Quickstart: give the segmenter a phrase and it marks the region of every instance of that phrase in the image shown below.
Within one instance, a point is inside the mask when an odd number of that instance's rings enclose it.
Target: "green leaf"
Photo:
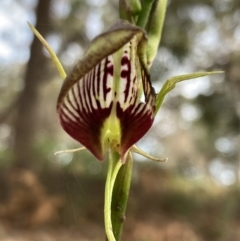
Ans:
[[[212,72],[199,72],[188,74],[176,76],[171,78],[167,80],[161,89],[156,99],[156,108],[155,115],[156,115],[160,108],[167,93],[174,89],[176,84],[179,82],[191,79],[193,79],[206,76],[217,74],[221,74],[225,72],[221,71],[214,71]]]

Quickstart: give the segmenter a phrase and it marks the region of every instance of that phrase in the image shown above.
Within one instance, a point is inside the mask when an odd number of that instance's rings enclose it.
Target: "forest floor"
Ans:
[[[103,221],[103,205],[104,177],[93,178],[73,175],[66,172],[46,173],[40,177],[31,172],[22,170],[0,173],[0,241],[100,241],[105,240],[105,235]],[[179,179],[164,171],[151,168],[140,172],[137,178],[133,180],[123,232],[122,240],[127,241],[223,241],[240,241],[240,191],[235,188],[224,189],[209,185],[196,183],[188,180]]]
[[[135,222],[134,227],[129,227],[124,230],[123,239],[127,241],[133,240],[146,241],[175,241],[179,240],[198,241],[203,240],[195,233],[190,225],[179,223],[181,222],[174,222],[166,224],[160,228],[157,224],[152,224],[139,222]],[[88,225],[88,234],[80,232],[75,230],[69,229],[65,229],[57,230],[59,229],[47,230],[8,230],[8,232],[4,232],[0,233],[0,240],[3,241],[100,241],[105,240],[103,229],[94,225]]]

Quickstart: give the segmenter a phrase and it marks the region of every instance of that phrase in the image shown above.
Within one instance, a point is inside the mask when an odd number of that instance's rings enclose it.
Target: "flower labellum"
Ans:
[[[110,148],[121,155],[121,159],[124,163],[124,158],[130,147],[136,143],[149,129],[153,122],[154,118],[156,95],[150,81],[149,68],[147,64],[145,51],[147,42],[146,34],[142,29],[131,24],[123,20],[120,20],[106,32],[96,37],[90,44],[83,57],[77,64],[66,78],[60,92],[57,103],[57,111],[61,125],[68,134],[87,148],[98,160],[103,160],[108,149]],[[145,99],[144,101],[139,100],[143,91]]]

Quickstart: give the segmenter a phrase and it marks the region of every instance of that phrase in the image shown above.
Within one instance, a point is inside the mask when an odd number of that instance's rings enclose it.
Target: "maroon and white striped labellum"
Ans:
[[[104,159],[107,149],[110,148],[120,153],[123,163],[124,157],[129,148],[134,144],[148,131],[152,124],[154,119],[155,103],[155,92],[151,85],[148,69],[145,59],[144,48],[147,41],[145,34],[141,29],[126,22],[127,21],[120,20],[108,31],[100,35],[93,40],[82,58],[65,80],[59,95],[57,106],[57,111],[61,125],[68,134],[87,148],[97,159],[102,160]],[[143,89],[145,100],[141,102],[140,97]]]

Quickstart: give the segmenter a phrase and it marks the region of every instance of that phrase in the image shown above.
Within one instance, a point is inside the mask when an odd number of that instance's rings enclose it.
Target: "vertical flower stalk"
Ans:
[[[114,187],[117,182],[115,181],[120,179],[116,179],[122,166],[128,166],[128,162],[124,165],[122,164],[120,156],[117,152],[109,152],[109,164],[105,188],[104,207],[104,215],[105,227],[107,238],[110,241],[116,240],[120,240],[122,222],[120,222],[122,217],[118,215],[118,213],[113,212],[115,211],[120,210],[120,206],[115,206],[112,202],[113,197],[112,196]],[[119,195],[121,191],[117,190],[117,192],[115,196],[117,197],[117,201],[122,200],[121,197],[119,200]],[[117,221],[115,223],[111,221],[115,219],[116,217]],[[120,223],[120,229],[116,226]],[[123,188],[122,184],[123,184],[121,181],[121,185]],[[126,198],[124,198],[125,202]],[[112,206],[114,207],[112,210]],[[131,173],[130,176],[131,178]]]
[[[125,221],[125,215],[127,204],[129,193],[131,182],[132,173],[133,161],[132,154],[133,153],[129,152],[125,164],[121,166],[115,182],[113,191],[112,196],[111,212],[111,216],[113,228],[113,232],[116,239],[116,240],[120,240],[124,221]]]
[[[119,9],[120,19],[109,30],[93,39],[82,58],[67,76],[55,53],[34,27],[29,23],[30,28],[46,48],[64,81],[57,102],[57,112],[60,123],[65,131],[73,138],[81,143],[84,147],[73,150],[62,151],[58,152],[71,152],[88,149],[98,160],[102,161],[108,152],[109,158],[109,165],[106,179],[104,212],[105,228],[108,241],[120,241],[131,181],[133,160],[131,151],[158,162],[167,160],[153,157],[136,147],[135,143],[142,138],[152,125],[155,116],[159,110],[167,93],[173,89],[177,82],[223,72],[218,71],[212,72],[203,72],[176,76],[167,80],[157,95],[151,83],[149,70],[156,55],[161,37],[167,4],[167,0],[119,0]]]

